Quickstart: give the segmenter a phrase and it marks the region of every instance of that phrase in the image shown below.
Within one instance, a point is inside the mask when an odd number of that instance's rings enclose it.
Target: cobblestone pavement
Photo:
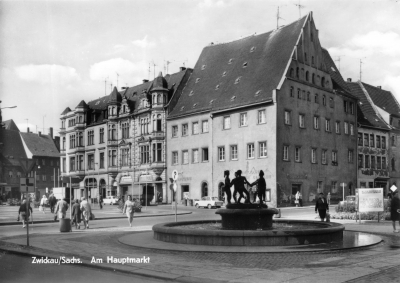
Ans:
[[[103,263],[93,263],[92,266],[105,267],[121,271],[173,280],[188,281],[194,282],[206,279],[210,282],[261,282],[309,282],[313,281],[328,282],[373,282],[384,280],[388,282],[395,282],[400,275],[398,270],[400,242],[399,235],[390,234],[390,224],[366,225],[357,228],[367,230],[374,233],[385,232],[381,233],[384,243],[368,248],[330,252],[304,252],[284,254],[259,254],[243,253],[239,254],[225,253],[190,252],[175,252],[146,249],[123,245],[117,239],[130,233],[133,237],[141,231],[149,230],[150,226],[116,229],[112,230],[96,229],[65,234],[36,234],[31,236],[31,244],[34,248],[25,248],[18,245],[23,245],[26,241],[24,236],[5,238],[0,242],[0,246],[5,249],[40,255],[58,257],[62,255],[70,257],[80,257],[84,263],[89,265],[93,257],[97,259],[102,259]],[[109,256],[116,258],[122,258],[131,257],[135,258],[150,257],[150,264],[116,264],[106,263]]]

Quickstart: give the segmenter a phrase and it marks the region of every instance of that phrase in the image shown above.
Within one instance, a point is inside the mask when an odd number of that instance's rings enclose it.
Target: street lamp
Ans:
[[[18,107],[16,106],[10,106],[8,107],[4,107],[0,108],[1,109],[14,108]]]
[[[100,164],[96,162],[95,165],[99,165],[97,166],[98,170],[98,177],[97,182],[98,194],[99,206],[100,208],[100,196],[99,198],[100,194],[100,187],[99,182],[100,184],[99,176]]]

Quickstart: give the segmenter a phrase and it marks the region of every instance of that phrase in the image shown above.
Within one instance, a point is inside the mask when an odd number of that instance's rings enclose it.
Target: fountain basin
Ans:
[[[186,229],[182,226],[186,225],[208,223],[222,223],[219,221],[201,220],[203,221],[191,221],[164,223],[153,226],[154,238],[159,241],[183,244],[198,245],[223,246],[281,246],[304,245],[325,243],[340,242],[343,240],[343,232],[345,228],[342,224],[336,223],[331,223],[312,221],[290,220],[275,220],[274,223],[284,223],[294,225],[296,224],[317,226],[318,228],[313,227],[309,229],[295,230],[258,230],[254,231],[250,230],[196,230]]]

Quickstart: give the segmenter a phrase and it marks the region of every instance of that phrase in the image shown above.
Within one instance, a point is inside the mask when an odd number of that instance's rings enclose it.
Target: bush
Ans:
[[[339,212],[335,214],[331,214],[331,219],[353,220],[359,219],[359,214],[347,212]],[[378,220],[378,213],[376,212],[370,212],[366,213],[361,213],[361,220]],[[390,213],[388,212],[384,212],[386,213],[381,213],[379,214],[380,220],[390,220]]]
[[[335,210],[337,213],[342,212],[356,213],[356,206],[355,202],[351,202],[349,203],[341,201],[336,207],[335,205]],[[390,212],[390,202],[388,199],[384,199],[384,211],[386,212]]]

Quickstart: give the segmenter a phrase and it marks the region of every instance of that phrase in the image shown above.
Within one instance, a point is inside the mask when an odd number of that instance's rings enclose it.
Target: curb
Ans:
[[[134,216],[134,218],[152,217],[169,216],[175,215],[175,213],[168,213],[166,214],[158,214],[146,215]],[[111,217],[97,218],[93,221],[100,220],[106,220],[119,219],[123,219],[127,217],[125,216],[120,216],[116,217]],[[2,222],[1,221],[0,226],[6,226],[21,225],[21,222],[20,222],[14,221],[16,222]],[[34,224],[53,223],[55,223],[60,222],[57,220],[58,221],[50,220],[40,220],[38,221],[34,221],[33,225]],[[192,214],[192,212],[179,212],[181,213],[177,213],[177,215],[181,215]]]

